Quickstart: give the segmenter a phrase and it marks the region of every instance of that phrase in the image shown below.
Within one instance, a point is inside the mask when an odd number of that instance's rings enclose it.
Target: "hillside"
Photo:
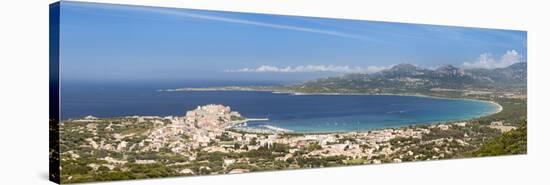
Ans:
[[[369,93],[373,94],[382,93],[421,93],[433,91],[463,91],[467,90],[474,91],[509,92],[525,93],[527,84],[527,63],[517,63],[506,68],[488,69],[464,69],[449,65],[442,66],[434,70],[422,68],[409,64],[400,64],[386,70],[371,74],[360,73],[354,74],[348,74],[343,76],[326,78],[310,81],[297,85],[289,87],[291,90],[302,92],[313,92],[362,93]]]
[[[503,134],[490,140],[481,146],[481,148],[474,152],[474,156],[496,156],[500,155],[523,154],[527,154],[527,124],[525,120],[520,124],[519,128]]]

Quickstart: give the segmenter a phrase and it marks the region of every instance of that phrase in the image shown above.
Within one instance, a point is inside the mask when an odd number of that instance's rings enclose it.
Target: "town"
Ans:
[[[289,169],[351,165],[388,163],[408,161],[434,160],[464,157],[464,153],[478,147],[486,139],[518,128],[504,121],[495,121],[488,125],[473,124],[467,121],[356,132],[334,133],[296,133],[286,130],[272,130],[268,132],[251,132],[245,129],[239,129],[238,125],[245,123],[249,120],[226,105],[211,105],[198,106],[195,110],[187,111],[185,116],[134,116],[115,118],[99,118],[88,116],[81,119],[67,120],[60,124],[62,171],[62,180],[69,183],[102,180],[119,180],[165,176],[174,176],[239,173],[280,169]]]

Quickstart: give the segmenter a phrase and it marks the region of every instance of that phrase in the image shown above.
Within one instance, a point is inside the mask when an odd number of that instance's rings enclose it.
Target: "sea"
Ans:
[[[135,83],[128,84],[104,83],[62,83],[61,88],[61,120],[75,119],[90,115],[103,118],[139,115],[144,116],[181,116],[198,106],[210,104],[221,104],[227,106],[248,118],[267,118],[268,121],[249,122],[245,125],[250,128],[261,127],[279,128],[301,133],[362,131],[385,128],[403,127],[413,125],[430,124],[470,119],[495,113],[499,109],[498,105],[482,101],[462,99],[451,99],[411,96],[383,95],[299,95],[258,91],[160,91],[166,89],[188,87],[202,87],[232,85],[271,85],[254,83],[170,83],[153,85],[149,84]]]

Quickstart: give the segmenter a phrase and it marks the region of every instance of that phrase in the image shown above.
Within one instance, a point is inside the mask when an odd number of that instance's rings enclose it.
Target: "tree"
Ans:
[[[308,147],[308,151],[312,152],[311,151],[323,149],[322,148],[321,144],[320,146],[319,143],[315,142],[314,143],[310,143]]]
[[[108,172],[110,169],[108,167],[104,166],[100,166],[97,171],[102,172]]]
[[[252,138],[250,142],[248,143],[251,145],[257,145],[257,143],[256,138]]]

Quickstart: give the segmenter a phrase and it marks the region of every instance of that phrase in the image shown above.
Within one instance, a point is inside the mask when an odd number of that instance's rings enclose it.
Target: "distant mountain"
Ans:
[[[527,84],[527,63],[517,63],[506,68],[488,69],[464,69],[450,65],[444,65],[434,70],[422,68],[409,64],[401,64],[393,66],[392,68],[371,74],[360,73],[354,74],[349,74],[338,77],[332,77],[314,80],[298,85],[292,86],[291,89],[304,92],[330,92],[353,93],[408,93],[429,91],[435,89],[468,90],[518,91],[525,91]]]

